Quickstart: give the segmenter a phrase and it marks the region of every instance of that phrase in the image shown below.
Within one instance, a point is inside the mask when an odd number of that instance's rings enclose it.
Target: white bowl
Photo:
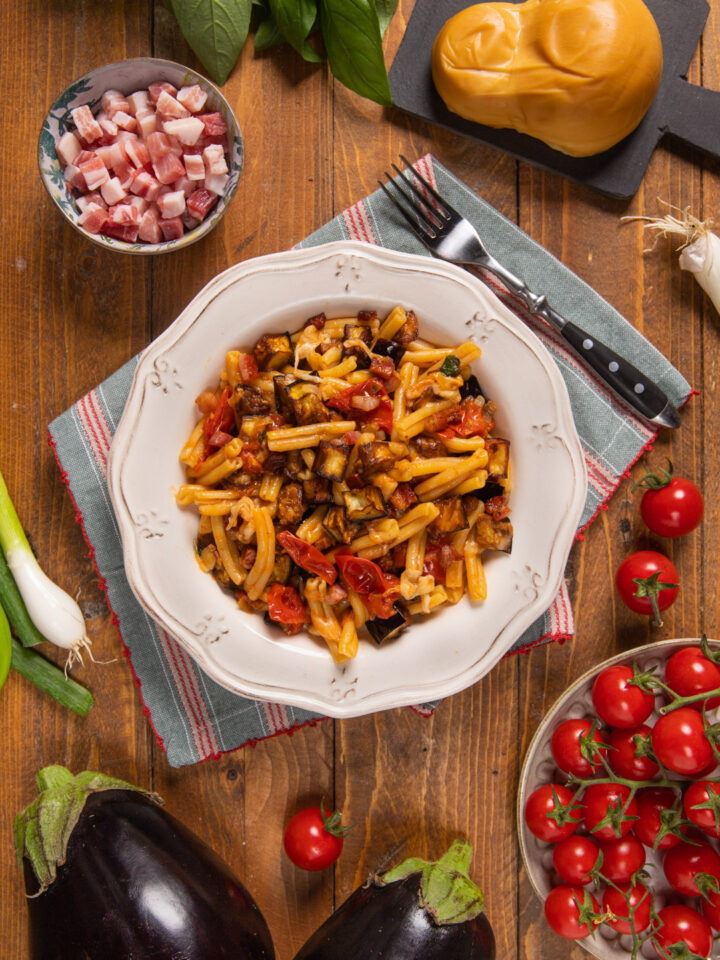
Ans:
[[[105,248],[137,255],[159,254],[185,248],[208,234],[223,217],[237,189],[244,165],[244,146],[239,124],[230,106],[218,88],[204,77],[184,65],[163,59],[142,57],[105,65],[91,71],[71,84],[55,101],[48,112],[39,136],[37,157],[41,179],[50,196],[64,217],[87,239]],[[103,94],[109,89],[116,89],[126,94],[145,88],[155,81],[166,81],[177,87],[199,84],[208,94],[208,110],[221,112],[227,126],[229,179],[226,191],[199,226],[177,239],[153,244],[140,242],[128,243],[100,234],[92,234],[79,224],[80,212],[75,203],[73,192],[64,179],[63,170],[55,151],[55,143],[64,132],[73,128],[70,113],[76,107],[87,104],[96,114]]]
[[[122,537],[128,580],[143,607],[177,639],[213,679],[232,690],[259,699],[279,701],[342,718],[403,705],[422,703],[463,690],[485,674],[552,602],[559,587],[586,497],[585,465],[564,384],[555,364],[540,342],[476,277],[440,261],[348,241],[281,253],[238,264],[216,277],[148,349],[139,362],[127,405],[111,448],[108,482]],[[498,403],[497,434],[510,438],[513,475],[512,516],[515,533],[512,554],[484,554],[489,596],[483,605],[464,600],[416,623],[394,642],[381,647],[363,640],[357,658],[337,667],[323,644],[306,634],[288,638],[264,623],[262,616],[245,614],[209,575],[201,573],[192,552],[198,517],[176,507],[172,494],[185,479],[178,455],[197,418],[193,398],[217,382],[228,348],[251,347],[262,333],[297,329],[311,315],[346,316],[364,308],[388,312],[397,303],[416,311],[422,337],[438,344],[457,344],[473,336],[484,351],[474,368],[487,395]]]
[[[591,693],[596,676],[609,666],[637,664],[643,672],[654,668],[660,677],[667,658],[684,646],[701,644],[698,638],[660,640],[619,654],[593,667],[569,686],[544,717],[530,744],[521,771],[516,812],[521,853],[525,868],[535,892],[544,903],[553,885],[552,844],[541,841],[528,830],[523,815],[527,799],[535,789],[545,783],[562,781],[553,777],[559,772],[552,757],[550,742],[555,727],[564,720],[595,716]],[[575,942],[601,960],[631,960],[632,937],[616,933],[606,924],[602,924],[593,936]],[[650,872],[656,911],[669,899],[698,908],[691,898],[682,899],[667,883],[662,870],[662,853],[646,849],[647,860],[655,866]],[[641,958],[657,960],[657,953],[647,942],[639,953]],[[716,942],[710,957],[720,957],[720,946]],[[668,772],[669,778],[683,781],[687,778]],[[658,719],[655,711],[646,722],[651,725]],[[717,640],[708,640],[710,645],[717,649],[720,645]],[[596,893],[594,884],[586,888]],[[718,846],[708,837],[708,843]]]

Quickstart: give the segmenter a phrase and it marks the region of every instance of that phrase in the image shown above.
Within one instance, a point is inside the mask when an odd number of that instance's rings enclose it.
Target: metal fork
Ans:
[[[393,163],[393,168],[407,190],[387,173],[388,185],[378,180],[379,185],[421,241],[434,256],[461,266],[483,279],[482,275],[471,268],[479,267],[495,275],[526,307],[530,313],[543,319],[564,338],[574,351],[604,382],[642,417],[656,426],[676,428],[681,424],[677,411],[659,387],[620,355],[553,309],[544,295],[535,293],[523,281],[490,255],[472,224],[456,211],[410,163],[401,153],[400,158],[412,174],[414,180]],[[416,184],[421,184],[426,194]]]

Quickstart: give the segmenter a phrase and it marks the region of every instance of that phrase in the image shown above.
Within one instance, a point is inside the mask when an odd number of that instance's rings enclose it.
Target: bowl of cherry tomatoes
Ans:
[[[720,957],[720,791],[720,641],[703,639],[668,640],[640,647],[599,664],[570,686],[545,716],[530,744],[521,774],[517,811],[521,852],[531,884],[544,903],[546,921],[557,934],[577,941],[592,954],[605,960],[622,957],[673,958]]]

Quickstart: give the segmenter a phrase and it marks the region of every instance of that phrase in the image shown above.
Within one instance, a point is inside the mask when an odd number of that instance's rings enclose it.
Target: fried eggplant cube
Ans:
[[[288,421],[293,422],[294,418],[293,408],[286,389],[295,381],[292,376],[280,374],[274,377],[273,384],[277,412],[283,415]]]
[[[283,484],[278,497],[277,506],[277,520],[282,525],[295,525],[301,523],[303,516],[305,507],[303,499],[303,489],[300,483],[293,482]]]
[[[237,382],[234,386],[229,400],[229,404],[235,412],[237,425],[241,429],[243,417],[255,417],[269,413],[271,409],[270,405],[264,398],[262,393],[257,388]]]
[[[464,506],[460,497],[452,497],[435,501],[435,506],[439,509],[440,513],[431,523],[428,528],[428,532],[433,535],[442,536],[454,533],[467,528],[468,522]]]
[[[391,469],[397,461],[407,452],[405,447],[397,443],[385,441],[374,441],[358,445],[358,450],[365,474],[371,474],[377,472],[385,472]]]
[[[359,534],[360,526],[352,523],[348,520],[345,509],[337,504],[328,508],[323,519],[322,524],[326,531],[337,541],[344,544],[348,544]]]
[[[312,505],[319,505],[333,503],[332,487],[329,481],[322,478],[315,478],[303,481],[303,491],[305,500]]]
[[[292,360],[294,352],[289,332],[276,334],[266,334],[259,339],[254,348],[253,354],[260,370],[273,370],[281,368]]]
[[[497,481],[507,478],[509,459],[509,441],[504,439],[486,438],[485,445],[488,455],[488,461],[487,468],[489,480]]]
[[[394,604],[392,608],[396,611],[391,617],[384,619],[374,618],[367,621],[365,625],[372,639],[379,645],[398,636],[411,622],[409,614],[400,607],[399,604]]]
[[[346,324],[344,328],[343,341],[343,359],[351,356],[356,358],[358,370],[370,367],[371,358],[368,352],[372,342],[372,334],[369,327],[358,324]],[[363,343],[368,349],[363,348]]]
[[[312,467],[312,471],[319,477],[336,482],[340,482],[344,479],[348,464],[352,445],[339,441],[329,441],[321,440],[317,448]]]
[[[295,422],[299,426],[328,421],[330,417],[329,411],[321,399],[318,387],[314,384],[299,380],[295,380],[286,387],[282,387],[286,392]]]
[[[496,520],[486,514],[478,518],[475,529],[476,539],[481,550],[487,550],[511,553],[513,535],[513,529],[511,521],[507,519]]]
[[[387,516],[388,510],[383,495],[377,487],[370,485],[359,489],[343,491],[343,497],[348,520],[355,522],[364,522]]]

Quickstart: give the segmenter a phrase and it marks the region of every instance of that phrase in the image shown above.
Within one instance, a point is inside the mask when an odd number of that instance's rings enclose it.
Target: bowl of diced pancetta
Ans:
[[[41,177],[50,196],[65,218],[89,240],[114,250],[134,254],[155,254],[181,249],[209,233],[225,213],[237,189],[243,167],[244,145],[237,119],[222,93],[209,81],[184,65],[156,58],[138,58],[99,67],[74,82],[52,103],[39,136],[38,159]]]

